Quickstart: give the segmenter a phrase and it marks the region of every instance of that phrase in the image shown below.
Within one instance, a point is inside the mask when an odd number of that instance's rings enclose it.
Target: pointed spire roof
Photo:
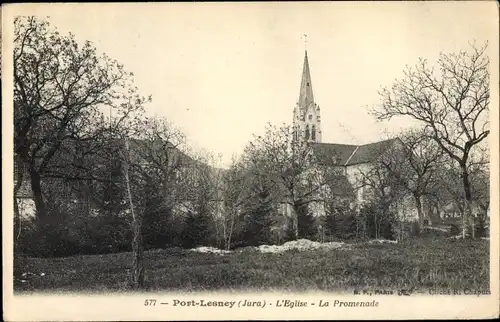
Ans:
[[[300,108],[307,108],[310,104],[314,102],[314,101],[311,78],[310,74],[310,70],[308,60],[307,51],[306,49],[304,60],[302,77],[300,90],[299,103]]]

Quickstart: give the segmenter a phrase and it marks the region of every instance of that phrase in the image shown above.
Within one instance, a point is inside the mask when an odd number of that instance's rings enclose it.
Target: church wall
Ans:
[[[348,166],[346,168],[346,174],[349,181],[352,185],[355,190],[356,198],[357,208],[370,201],[371,195],[370,191],[370,187],[363,186],[362,183],[363,173],[367,173],[370,169],[371,165],[367,163],[363,164]],[[403,221],[412,221],[418,219],[418,213],[414,201],[410,195],[405,195],[400,201],[396,203],[393,207],[397,214],[399,219]]]
[[[356,197],[356,202],[360,205],[365,202],[366,202],[369,194],[366,186],[365,188],[362,184],[363,173],[367,173],[370,168],[370,164],[359,164],[345,167],[346,175],[354,190]]]

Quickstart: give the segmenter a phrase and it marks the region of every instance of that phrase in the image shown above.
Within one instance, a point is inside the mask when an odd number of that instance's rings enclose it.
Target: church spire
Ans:
[[[314,102],[310,72],[307,53],[307,50],[305,50],[304,62],[303,67],[302,77],[300,91],[299,102],[298,102],[301,109],[307,109],[310,104]]]
[[[294,138],[299,141],[305,142],[316,143],[321,142],[321,127],[320,108],[314,101],[311,78],[307,52],[307,48],[305,52],[299,99],[294,109],[293,117],[294,127]]]

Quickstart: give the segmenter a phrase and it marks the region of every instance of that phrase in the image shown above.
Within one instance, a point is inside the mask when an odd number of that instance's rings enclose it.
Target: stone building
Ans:
[[[369,189],[363,181],[363,175],[367,173],[374,164],[387,153],[397,150],[401,142],[397,138],[359,145],[322,142],[323,127],[326,123],[328,130],[328,120],[322,120],[319,106],[314,98],[309,60],[307,50],[305,52],[302,75],[298,101],[293,111],[293,119],[294,139],[311,145],[316,166],[336,168],[340,174],[333,186],[327,187],[329,197],[338,198],[346,200],[351,204],[352,208],[358,208],[368,199],[370,194]],[[416,211],[409,200],[404,202],[404,210],[400,210],[406,218],[415,218]],[[311,203],[312,212],[320,215],[324,213],[324,207],[316,203]],[[290,206],[284,206],[289,208],[284,211],[290,213]]]

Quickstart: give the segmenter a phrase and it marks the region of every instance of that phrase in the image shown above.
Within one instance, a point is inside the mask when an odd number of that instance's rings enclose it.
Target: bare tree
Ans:
[[[312,202],[320,202],[324,201],[323,193],[332,179],[330,172],[335,170],[331,168],[314,166],[314,157],[312,145],[294,140],[293,135],[293,128],[287,125],[279,127],[268,125],[266,135],[256,137],[254,141],[249,144],[245,150],[244,159],[247,164],[252,165],[256,175],[267,178],[271,184],[270,190],[274,192],[274,199],[291,206],[296,217],[301,207],[306,207]],[[297,217],[293,221],[296,238],[299,234],[297,222]]]
[[[398,141],[402,144],[394,144],[377,162],[382,166],[398,181],[400,185],[410,193],[414,200],[418,215],[420,229],[424,226],[425,213],[422,198],[430,193],[436,183],[437,177],[437,173],[440,167],[440,163],[443,159],[443,152],[435,142],[418,131],[410,130],[399,136]]]
[[[134,254],[132,284],[134,288],[142,288],[144,284],[143,254],[144,250],[143,225],[147,211],[158,210],[151,207],[162,207],[171,208],[183,192],[180,188],[180,181],[183,177],[179,175],[188,158],[182,151],[185,144],[184,135],[165,120],[157,118],[144,118],[133,128],[129,128],[118,144],[122,145],[120,156],[123,164],[123,173],[125,181],[125,188],[131,216],[131,223],[133,235],[132,248]],[[151,205],[152,198],[158,190],[161,196],[161,203]],[[128,137],[133,135],[135,138]]]
[[[132,218],[132,225],[133,239],[132,243],[133,259],[132,286],[135,290],[144,287],[144,274],[143,253],[144,251],[142,233],[142,215],[136,211],[135,205],[133,199],[134,199],[131,186],[131,182],[129,169],[130,165],[130,147],[128,138],[125,138],[125,145],[121,155],[123,162],[123,169],[125,180],[128,201]]]
[[[458,165],[450,160],[439,164],[439,168],[436,174],[436,185],[431,189],[429,194],[439,209],[443,212],[459,212],[462,216],[466,210],[465,200],[463,197],[463,188],[461,188],[461,183],[460,176],[461,170]],[[481,157],[469,163],[468,167],[472,196],[472,209],[480,216],[486,216],[489,209],[489,166],[488,155],[485,151]]]
[[[38,217],[44,217],[47,213],[42,191],[42,177],[49,176],[68,178],[74,174],[66,171],[70,165],[74,168],[73,158],[60,157],[58,161],[64,160],[68,163],[55,172],[54,164],[62,149],[66,149],[65,153],[79,151],[78,143],[99,142],[101,137],[112,130],[127,126],[135,112],[140,112],[147,99],[137,94],[137,88],[133,86],[132,74],[125,72],[122,65],[106,56],[98,56],[92,44],[88,41],[81,45],[77,43],[72,34],[63,36],[48,24],[33,17],[17,17],[15,21],[14,44],[14,105],[15,153],[25,168],[29,177]],[[114,118],[108,120],[104,115],[113,109]],[[88,176],[81,178],[77,176],[73,179],[88,179]],[[93,148],[86,153],[96,152]]]
[[[234,159],[228,170],[224,174],[222,178],[221,192],[222,192],[224,206],[221,219],[223,232],[224,246],[225,249],[229,249],[231,245],[236,226],[237,226],[243,209],[251,199],[249,193],[250,186],[249,188],[251,178],[242,163]]]
[[[367,167],[360,169],[359,174],[359,180],[356,189],[363,189],[364,193],[363,197],[365,204],[370,205],[375,208],[373,212],[375,228],[375,239],[380,237],[381,226],[384,221],[391,220],[390,216],[395,210],[397,204],[404,196],[406,192],[402,189],[401,182],[391,173],[381,159]]]
[[[415,67],[408,67],[404,74],[404,79],[396,80],[391,88],[384,88],[380,93],[383,102],[373,113],[381,120],[401,116],[409,117],[419,122],[423,127],[425,135],[433,139],[446,154],[457,163],[461,171],[461,178],[466,208],[464,221],[473,225],[470,206],[473,199],[471,189],[469,164],[474,157],[474,147],[486,138],[489,134],[488,123],[488,113],[490,98],[489,87],[490,83],[489,70],[489,59],[486,54],[487,44],[479,48],[471,45],[471,51],[461,51],[456,54],[441,54],[438,63],[438,70],[429,66],[426,60],[421,59]],[[466,229],[465,224],[462,231],[465,238]],[[472,237],[474,237],[474,229],[472,229]]]
[[[191,158],[185,153],[188,149],[184,134],[174,127],[171,123],[164,119],[160,118],[151,118],[145,117],[141,122],[136,135],[137,139],[132,140],[134,150],[133,171],[145,181],[157,187],[163,196],[163,203],[168,207],[172,207],[176,201],[178,201],[183,193],[181,182],[183,180],[187,180],[187,175],[186,170],[189,169]]]

